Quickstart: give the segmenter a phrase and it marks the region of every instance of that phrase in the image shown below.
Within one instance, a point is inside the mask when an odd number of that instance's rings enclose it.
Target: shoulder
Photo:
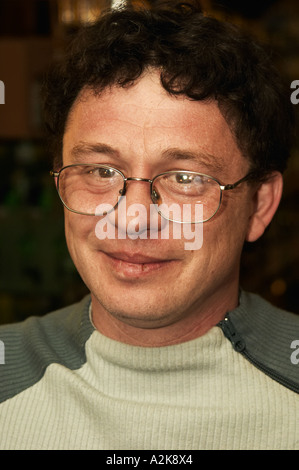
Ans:
[[[262,335],[263,339],[270,338],[276,342],[287,339],[288,340],[296,334],[299,335],[299,315],[287,311],[279,308],[273,305],[258,295],[242,291],[240,297],[240,303],[237,309],[230,313],[231,317],[242,327],[243,332],[250,336],[255,337]]]
[[[90,301],[89,295],[80,302],[48,314],[42,317],[30,317],[22,322],[0,327],[0,345],[1,349],[0,360],[0,402],[12,397],[34,384],[42,378],[48,366],[53,363],[62,364],[71,369],[80,368],[85,361],[85,343],[93,331],[93,327],[90,322],[88,313]]]
[[[299,393],[299,315],[277,308],[256,294],[247,293],[242,291],[240,297],[240,305],[235,309],[227,314],[226,320],[230,322],[231,326],[237,335],[241,345],[240,351],[251,363],[282,384]]]

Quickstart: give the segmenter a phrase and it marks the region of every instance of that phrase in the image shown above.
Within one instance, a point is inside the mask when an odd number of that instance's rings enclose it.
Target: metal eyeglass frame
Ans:
[[[50,175],[55,178],[57,178],[57,192],[64,206],[71,212],[88,216],[96,216],[96,214],[90,214],[72,209],[65,203],[60,194],[59,187],[59,178],[62,171],[67,168],[71,167],[80,166],[80,167],[87,166],[109,169],[115,171],[122,176],[124,185],[122,189],[119,191],[120,197],[116,203],[112,210],[115,210],[121,199],[126,193],[128,181],[137,181],[150,183],[150,195],[152,202],[156,205],[153,186],[154,183],[157,178],[164,175],[179,173],[187,173],[193,175],[203,176],[213,180],[219,185],[220,193],[219,203],[215,213],[207,219],[196,222],[177,221],[164,216],[157,208],[157,211],[160,216],[167,220],[179,223],[190,223],[192,224],[208,222],[219,210],[222,200],[223,191],[236,189],[240,184],[256,177],[256,172],[251,171],[241,178],[237,182],[223,185],[217,179],[206,174],[187,170],[173,170],[160,173],[152,179],[137,177],[127,177],[119,170],[111,166],[107,165],[88,163],[81,163],[79,164],[73,164],[62,167],[59,171],[50,170]]]

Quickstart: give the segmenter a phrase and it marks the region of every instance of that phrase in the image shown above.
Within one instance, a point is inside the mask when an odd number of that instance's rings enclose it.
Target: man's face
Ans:
[[[196,250],[185,250],[185,239],[153,239],[149,236],[145,239],[109,239],[99,240],[95,232],[98,217],[79,215],[65,210],[66,239],[71,256],[81,276],[91,292],[94,312],[112,315],[116,320],[136,327],[155,328],[170,325],[192,316],[212,317],[217,309],[235,308],[237,302],[238,290],[239,260],[253,207],[251,190],[247,184],[242,184],[234,190],[224,192],[221,207],[215,216],[203,225],[203,243],[201,248]],[[243,177],[248,172],[249,162],[241,155],[233,136],[215,101],[196,102],[183,97],[172,97],[161,87],[157,73],[149,73],[133,86],[128,88],[113,87],[98,95],[86,90],[81,93],[70,112],[63,143],[63,166],[75,163],[94,163],[107,164],[122,171],[126,177],[137,177],[151,179],[157,174],[171,170],[187,170],[201,172],[217,178],[222,184],[232,183]],[[132,181],[127,186],[126,205],[142,204],[147,208],[152,204],[148,182]],[[100,144],[102,151],[85,151],[89,144]],[[78,146],[86,149],[80,152]]]

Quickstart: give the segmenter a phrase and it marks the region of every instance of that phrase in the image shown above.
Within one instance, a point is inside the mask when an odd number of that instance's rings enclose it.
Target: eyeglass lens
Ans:
[[[155,177],[151,185],[151,196],[153,203],[157,205],[157,210],[167,219],[179,222],[183,221],[191,223],[202,222],[211,218],[217,211],[220,204],[221,194],[219,183],[211,177],[193,172],[183,171],[169,171]],[[106,166],[81,164],[83,165],[73,165],[63,168],[59,174],[58,189],[60,197],[65,206],[72,211],[88,215],[95,215],[97,206],[104,204],[116,207],[124,188],[125,180],[121,172],[113,168]],[[203,213],[197,210],[198,205],[202,206]]]

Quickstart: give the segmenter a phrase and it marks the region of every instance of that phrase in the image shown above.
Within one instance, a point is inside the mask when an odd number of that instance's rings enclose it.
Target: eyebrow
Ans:
[[[79,161],[80,163],[82,160],[81,156],[87,155],[93,153],[100,153],[112,156],[117,156],[120,154],[117,150],[110,146],[106,144],[100,143],[90,143],[80,142],[80,143],[74,146],[70,152],[75,162]]]
[[[200,151],[196,152],[174,148],[165,151],[162,155],[165,160],[175,161],[176,160],[182,160],[194,162],[205,166],[211,169],[218,171],[223,171],[224,166],[220,160],[215,156],[211,154],[204,152]]]
[[[224,165],[215,156],[208,153],[199,151],[195,152],[178,148],[171,148],[162,152],[161,158],[165,161],[176,161],[180,160],[185,161],[190,161],[204,166],[212,170],[220,172],[224,170]],[[101,143],[93,143],[81,142],[74,146],[71,151],[71,155],[75,163],[78,162],[82,162],[82,157],[94,153],[103,154],[118,158],[120,155],[119,151],[107,144]]]

